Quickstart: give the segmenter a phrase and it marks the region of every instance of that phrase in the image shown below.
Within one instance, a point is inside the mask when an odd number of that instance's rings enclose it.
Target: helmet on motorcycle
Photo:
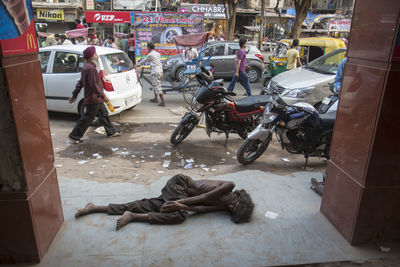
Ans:
[[[213,76],[212,73],[203,66],[201,66],[201,70],[200,71],[196,73],[196,77],[199,83],[204,86],[208,86],[213,80]]]

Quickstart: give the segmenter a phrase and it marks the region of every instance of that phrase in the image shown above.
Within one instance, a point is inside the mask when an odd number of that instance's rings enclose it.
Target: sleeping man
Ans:
[[[231,220],[236,223],[243,223],[249,221],[253,211],[254,205],[248,193],[244,190],[240,190],[232,191],[235,185],[234,183],[229,181],[207,180],[193,180],[187,176],[180,174],[172,177],[161,191],[161,195],[157,198],[153,198],[138,200],[124,204],[110,204],[107,206],[99,206],[89,203],[75,214],[75,218],[92,213],[106,213],[109,215],[123,215],[117,220],[116,231],[130,222],[148,222],[151,224],[178,224],[183,222],[188,215],[188,211],[199,213],[205,213],[219,211],[227,211],[232,215]]]

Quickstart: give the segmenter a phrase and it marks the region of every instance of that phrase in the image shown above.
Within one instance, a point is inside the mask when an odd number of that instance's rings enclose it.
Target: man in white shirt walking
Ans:
[[[163,76],[163,72],[161,60],[161,55],[156,50],[155,52],[155,47],[153,43],[148,43],[147,47],[150,51],[146,58],[139,62],[138,66],[141,66],[147,63],[149,63],[152,69],[151,74],[153,79],[154,99],[149,100],[154,103],[158,103],[158,101],[157,94],[160,98],[161,102],[159,105],[164,107],[166,106],[164,98],[161,84]]]

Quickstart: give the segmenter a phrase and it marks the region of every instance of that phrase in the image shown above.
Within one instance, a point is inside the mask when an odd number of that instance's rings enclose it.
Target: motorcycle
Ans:
[[[203,67],[201,69],[196,75],[196,77],[201,86],[195,94],[193,98],[189,112],[185,114],[176,128],[173,132],[170,138],[170,142],[174,145],[181,143],[193,130],[198,125],[203,113],[205,118],[205,129],[209,138],[212,132],[225,133],[226,138],[225,147],[230,133],[237,133],[241,138],[245,139],[248,133],[254,130],[261,118],[265,104],[270,100],[270,96],[252,96],[235,101],[230,97],[237,94],[227,91],[223,86],[224,82],[223,79],[213,81],[212,73]]]
[[[306,160],[303,168],[306,168],[309,157],[321,157],[329,159],[330,147],[336,114],[335,103],[337,108],[338,97],[333,103],[329,97],[322,106],[326,113],[321,114],[311,105],[307,103],[301,102],[291,105],[287,105],[277,92],[271,91],[271,101],[266,104],[262,121],[248,136],[241,145],[237,153],[237,158],[240,163],[244,165],[250,164],[262,155],[267,148],[271,140],[274,132],[282,148],[293,154],[303,154]]]

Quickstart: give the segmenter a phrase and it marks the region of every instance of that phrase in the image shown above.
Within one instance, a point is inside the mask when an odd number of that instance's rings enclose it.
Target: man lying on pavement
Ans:
[[[254,205],[248,193],[244,189],[240,190],[232,191],[235,185],[232,181],[205,180],[194,180],[187,176],[179,174],[172,177],[161,191],[161,195],[157,198],[153,198],[138,200],[124,204],[110,204],[107,206],[99,206],[89,203],[75,214],[75,218],[92,213],[106,213],[109,215],[123,215],[117,220],[116,231],[130,222],[148,222],[151,224],[178,224],[183,222],[188,215],[188,211],[199,213],[205,213],[219,211],[226,211],[230,212],[232,221],[236,223],[243,223],[249,221],[253,211]]]

